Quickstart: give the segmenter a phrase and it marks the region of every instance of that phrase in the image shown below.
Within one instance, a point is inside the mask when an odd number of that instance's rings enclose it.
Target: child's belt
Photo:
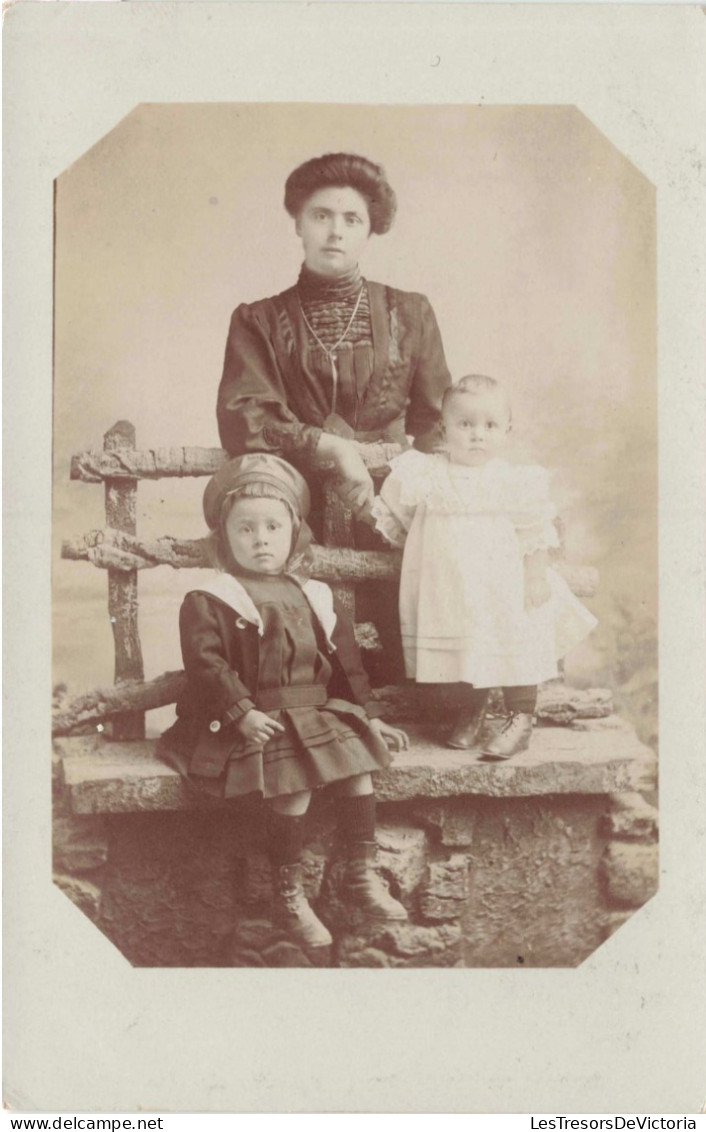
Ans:
[[[327,701],[329,697],[325,686],[321,684],[313,684],[309,685],[295,685],[258,691],[255,700],[256,707],[262,711],[301,707],[323,706]]]

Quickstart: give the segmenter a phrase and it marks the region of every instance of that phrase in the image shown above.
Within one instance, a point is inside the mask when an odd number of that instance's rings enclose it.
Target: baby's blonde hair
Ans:
[[[486,375],[476,374],[471,374],[462,377],[446,389],[442,397],[441,409],[442,415],[455,396],[462,394],[476,394],[484,392],[495,393],[501,396],[506,402],[508,414],[508,423],[511,424],[512,414],[509,397],[505,386],[495,378]]]

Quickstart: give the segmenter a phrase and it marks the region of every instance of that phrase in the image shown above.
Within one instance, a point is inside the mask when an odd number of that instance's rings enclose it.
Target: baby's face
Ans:
[[[293,531],[292,521],[288,508],[282,500],[265,498],[250,498],[245,497],[235,501],[226,519],[225,530],[233,557],[240,566],[254,572],[266,574],[277,574],[282,572],[290,555]]]
[[[500,453],[506,445],[510,422],[509,408],[505,398],[501,393],[490,390],[470,393],[457,393],[448,400],[443,415],[446,445],[451,463],[472,466],[483,464]]]

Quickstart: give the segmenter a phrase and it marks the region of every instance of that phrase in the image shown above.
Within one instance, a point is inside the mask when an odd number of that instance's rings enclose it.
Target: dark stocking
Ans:
[[[275,865],[285,865],[297,863],[300,859],[303,846],[305,815],[288,815],[269,810],[267,816],[267,838],[268,856]]]
[[[342,839],[349,845],[355,842],[374,842],[375,838],[376,814],[376,805],[374,793],[358,796],[338,798],[336,803],[338,818],[338,826]]]

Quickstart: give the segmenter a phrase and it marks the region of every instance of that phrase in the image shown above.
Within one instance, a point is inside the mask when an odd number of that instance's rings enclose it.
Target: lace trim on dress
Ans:
[[[425,501],[433,511],[451,514],[507,514],[519,529],[551,522],[557,515],[548,493],[548,472],[537,465],[511,465],[497,458],[477,467],[451,466],[445,453],[426,454],[410,450],[390,462],[391,473],[387,484],[396,486],[400,505],[413,508]]]
[[[402,547],[405,543],[407,532],[404,526],[396,517],[383,500],[378,495],[374,500],[371,510],[372,515],[375,520],[376,530],[391,544],[396,547]]]

